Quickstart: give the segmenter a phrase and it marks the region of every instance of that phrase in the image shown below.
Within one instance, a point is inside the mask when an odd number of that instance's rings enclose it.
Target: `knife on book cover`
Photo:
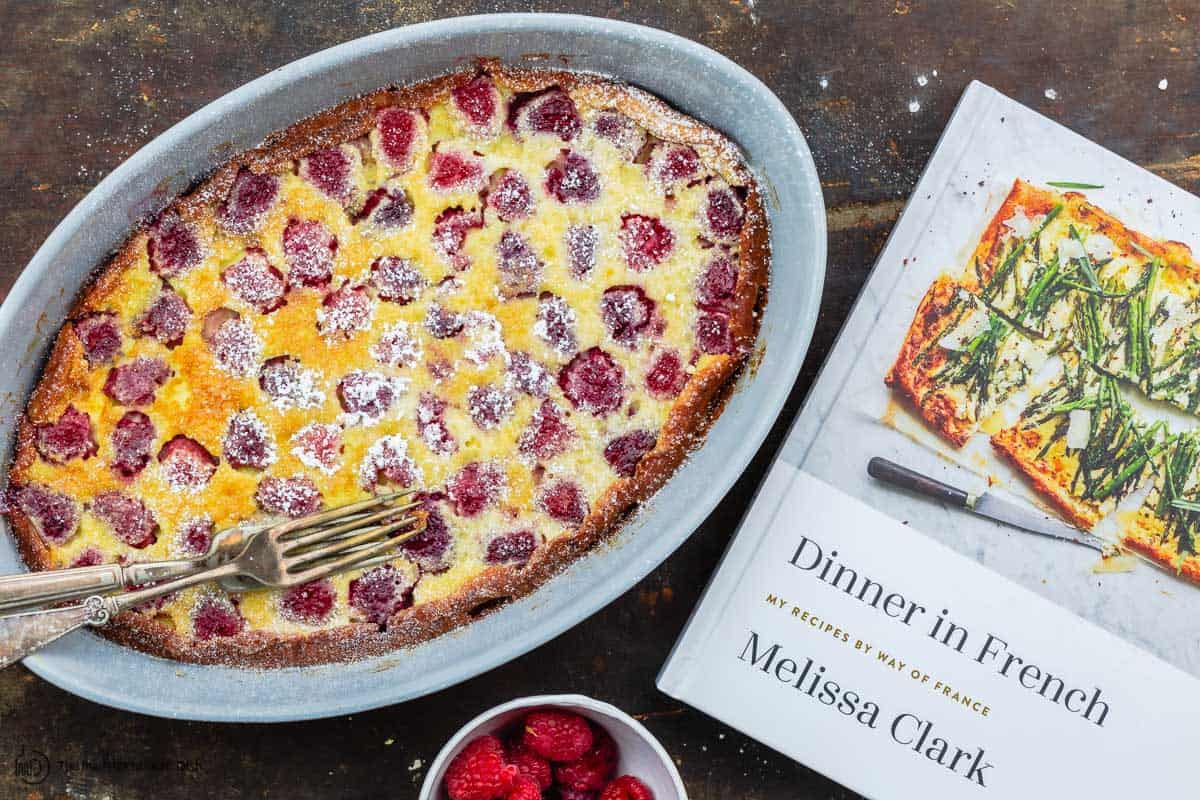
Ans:
[[[1050,516],[1005,500],[989,492],[972,494],[881,457],[872,457],[868,463],[868,473],[874,478],[971,512],[977,515],[1037,534],[1074,543],[1105,553],[1113,550],[1112,546],[1093,534],[1076,528]]]

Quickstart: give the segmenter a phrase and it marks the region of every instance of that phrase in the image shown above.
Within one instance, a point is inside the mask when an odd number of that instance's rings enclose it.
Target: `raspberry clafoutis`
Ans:
[[[254,666],[312,664],[374,655],[429,639],[531,591],[618,528],[633,507],[653,494],[705,435],[752,350],[767,289],[767,225],[758,188],[735,147],[719,134],[641,91],[595,76],[484,65],[408,87],[381,89],[299,122],[229,162],[137,229],[84,290],[61,330],[22,423],[8,491],[9,516],[25,561],[36,570],[114,561],[131,562],[202,552],[215,531],[251,518],[296,516],[398,488],[414,489],[428,515],[427,530],[398,548],[394,562],[291,590],[227,594],[215,586],[193,589],[126,616],[105,633],[141,650],[188,661]]]

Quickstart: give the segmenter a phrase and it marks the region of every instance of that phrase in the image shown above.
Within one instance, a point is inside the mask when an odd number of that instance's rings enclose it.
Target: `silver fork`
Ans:
[[[123,612],[170,593],[213,580],[250,579],[255,585],[284,588],[306,583],[352,568],[369,568],[395,558],[389,551],[424,530],[425,520],[416,502],[365,515],[359,510],[347,513],[344,507],[272,525],[252,536],[238,555],[220,564],[152,586],[114,596],[90,595],[80,604],[60,608],[42,609],[0,618],[0,668],[8,666],[65,635],[84,626],[101,627]]]
[[[0,577],[0,615],[45,605],[84,598],[92,594],[105,593],[129,587],[136,587],[182,576],[221,564],[240,554],[252,537],[277,525],[298,522],[304,527],[313,527],[334,522],[341,523],[357,519],[364,524],[382,519],[396,510],[386,508],[381,513],[375,510],[412,493],[406,490],[373,497],[293,521],[281,522],[244,523],[216,533],[207,552],[196,557],[122,565],[114,563],[29,573]],[[232,591],[243,591],[256,585],[243,578],[229,577],[221,580],[223,586]]]

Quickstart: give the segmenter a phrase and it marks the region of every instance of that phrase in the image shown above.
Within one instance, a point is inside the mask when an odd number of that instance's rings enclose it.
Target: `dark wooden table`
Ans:
[[[569,3],[570,10],[644,23],[691,37],[735,59],[767,83],[791,110],[807,137],[823,179],[830,239],[825,298],[811,352],[786,409],[750,469],[691,539],[637,587],[585,623],[513,663],[447,691],[410,703],[338,719],[273,726],[245,726],[174,722],[110,710],[59,691],[18,666],[0,673],[0,797],[188,798],[193,797],[379,798],[415,796],[425,765],[462,722],[485,708],[520,695],[572,690],[610,701],[642,718],[675,757],[694,799],[853,797],[852,793],[656,691],[652,682],[791,421],[963,89],[971,79],[981,79],[1191,191],[1200,190],[1200,2],[1044,4],[1015,0],[971,4],[907,2],[825,4],[758,0],[702,0],[653,4],[593,1]],[[159,132],[216,97],[277,66],[356,36],[441,16],[505,10],[562,10],[549,3],[363,0],[123,2],[1,0],[0,9],[0,286],[6,291],[45,236],[99,179]],[[15,766],[46,756],[50,772],[37,784],[26,783]]]

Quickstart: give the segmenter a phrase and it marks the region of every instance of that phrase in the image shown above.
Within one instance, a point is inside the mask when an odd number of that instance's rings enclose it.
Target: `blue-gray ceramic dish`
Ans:
[[[123,240],[134,223],[234,153],[257,145],[267,134],[354,95],[389,84],[415,82],[455,69],[479,56],[496,56],[510,63],[528,63],[526,53],[553,53],[553,66],[604,73],[645,89],[730,136],[741,148],[765,189],[773,255],[770,297],[760,333],[764,353],[756,370],[747,373],[704,445],[615,539],[530,595],[465,628],[412,649],[354,663],[263,671],[189,665],[151,657],[86,633],[71,636],[24,661],[35,673],[70,692],[112,706],[158,716],[221,721],[282,721],[338,715],[404,701],[463,681],[520,655],[573,626],[627,590],[677,548],[703,520],[746,467],[778,415],[800,369],[818,313],[826,259],[824,208],[812,156],[792,117],[778,99],[748,72],[710,49],[662,31],[621,22],[570,15],[504,14],[450,19],[383,32],[340,45],[284,66],[214,101],[153,140],[101,182],[52,233],[28,265],[0,309],[0,403],[0,438],[11,449],[14,427],[61,321],[88,274]],[[22,569],[10,540],[0,543],[0,573]]]

